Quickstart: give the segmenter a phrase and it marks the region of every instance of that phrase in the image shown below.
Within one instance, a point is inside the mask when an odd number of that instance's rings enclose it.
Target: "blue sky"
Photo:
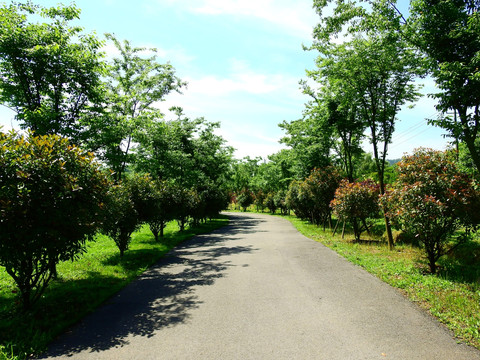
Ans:
[[[305,69],[313,69],[316,53],[302,51],[302,44],[311,44],[311,31],[319,19],[312,8],[312,0],[135,0],[77,0],[76,5],[83,10],[79,23],[88,32],[95,31],[100,38],[107,32],[116,34],[117,38],[129,40],[134,46],[156,47],[158,51],[159,62],[169,62],[176,68],[178,76],[190,84],[182,94],[170,94],[160,106],[165,111],[171,106],[182,106],[188,118],[204,117],[208,120],[221,123],[220,133],[236,150],[236,158],[261,156],[265,157],[283,148],[277,141],[285,134],[277,125],[284,120],[290,121],[301,118],[304,103],[309,99],[299,91],[298,81],[305,77]],[[442,137],[443,130],[426,125],[425,117],[435,117],[434,102],[424,96],[413,110],[406,109],[401,112],[388,159],[398,158],[420,146],[444,149],[446,142]],[[0,112],[0,125],[4,125],[4,129],[18,126],[12,121],[13,113],[2,108]],[[59,1],[45,0],[33,1],[46,6],[56,5]],[[433,81],[426,81],[425,93],[434,91]],[[108,54],[114,52],[112,46],[107,44],[105,50]],[[370,146],[366,143],[365,149],[370,152]]]

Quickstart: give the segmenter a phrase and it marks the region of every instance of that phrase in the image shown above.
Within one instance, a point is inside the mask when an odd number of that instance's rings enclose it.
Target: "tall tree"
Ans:
[[[178,119],[167,121],[151,123],[142,137],[136,150],[136,170],[146,172],[161,180],[172,180],[186,188],[198,188],[205,184],[214,184],[218,186],[223,184],[228,175],[232,158],[233,149],[225,144],[225,140],[214,132],[220,124],[206,121],[203,117],[192,120],[183,116],[182,109],[176,108]]]
[[[307,177],[314,168],[327,166],[331,164],[331,156],[332,141],[331,137],[332,129],[322,126],[321,118],[322,114],[312,111],[307,107],[303,114],[303,118],[289,122],[285,121],[279,125],[287,134],[279,141],[290,147],[295,158],[294,170],[296,178],[303,179]]]
[[[315,78],[320,79],[328,78],[330,82],[342,82],[342,87],[357,98],[359,119],[368,128],[373,149],[373,154],[377,170],[381,194],[385,192],[384,176],[387,152],[395,126],[396,116],[402,105],[416,100],[419,96],[414,81],[419,72],[420,65],[414,52],[405,43],[400,17],[395,10],[380,1],[367,10],[362,1],[345,3],[339,0],[332,16],[322,16],[320,23],[315,30],[315,41],[311,48],[319,51],[320,55],[317,61],[318,70],[309,74]],[[347,36],[341,44],[332,43],[331,38],[342,32],[346,28]],[[389,246],[394,247],[389,220],[385,215],[385,221]],[[320,15],[327,3],[326,1],[315,1],[317,11]]]
[[[100,101],[102,92],[100,80],[104,67],[100,50],[102,43],[92,34],[84,34],[82,27],[70,26],[69,22],[79,18],[80,10],[73,5],[45,8],[38,5],[14,3],[0,7],[0,102],[18,113],[16,117],[24,128],[31,128],[37,135],[56,134],[68,137],[77,143],[84,128],[80,121],[85,116],[97,111],[96,106]],[[44,18],[44,23],[35,23],[32,19]]]
[[[158,63],[156,56],[145,57],[141,56],[147,49],[140,47],[134,47],[126,40],[122,42],[116,39],[114,35],[107,34],[107,39],[111,40],[120,53],[119,57],[113,59],[107,81],[107,113],[101,120],[93,123],[93,134],[97,134],[92,140],[91,147],[97,149],[102,158],[106,161],[114,172],[116,181],[121,179],[127,166],[132,160],[132,146],[146,130],[149,124],[163,118],[163,114],[153,105],[164,100],[166,95],[173,91],[178,91],[187,84],[176,77],[174,67],[168,63],[164,64]],[[155,53],[157,49],[148,49],[148,51]]]
[[[420,49],[426,58],[428,69],[435,80],[438,87],[441,91],[431,96],[438,99],[437,109],[444,114],[454,111],[459,116],[449,117],[444,116],[431,122],[449,131],[452,136],[465,142],[476,168],[480,171],[480,149],[477,140],[480,128],[480,9],[480,3],[476,0],[454,0],[450,1],[430,0],[412,0],[411,5],[411,14],[407,21],[412,32],[409,37],[413,45]]]
[[[333,161],[339,164],[344,171],[349,181],[353,181],[356,175],[355,166],[355,158],[362,154],[361,143],[364,137],[364,132],[367,125],[360,119],[359,108],[359,100],[358,93],[351,91],[349,84],[335,78],[325,76],[321,71],[307,71],[307,74],[317,82],[317,89],[315,89],[304,81],[301,81],[304,93],[309,95],[313,100],[307,103],[304,113],[311,113],[310,117],[316,119],[317,123],[317,131],[321,134],[328,135],[330,138],[329,144],[333,153]]]

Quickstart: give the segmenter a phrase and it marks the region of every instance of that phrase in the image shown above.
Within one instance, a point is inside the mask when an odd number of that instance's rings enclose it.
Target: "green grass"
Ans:
[[[183,232],[179,232],[175,221],[167,225],[164,239],[157,243],[146,225],[139,230],[134,235],[128,251],[120,259],[118,249],[111,238],[98,234],[95,242],[90,242],[86,253],[77,261],[59,263],[58,268],[58,278],[51,283],[41,300],[29,313],[23,313],[19,308],[15,284],[0,266],[0,360],[14,360],[27,358],[32,355],[44,351],[49,342],[113,295],[143,272],[177,244],[198,234],[207,233],[228,223],[227,217],[219,218],[194,228],[188,228]]]
[[[350,261],[360,266],[389,284],[397,288],[411,300],[427,310],[453,331],[458,340],[480,349],[480,244],[477,239],[460,247],[449,257],[445,256],[439,262],[440,270],[437,275],[429,274],[422,250],[415,246],[404,244],[397,244],[392,252],[384,243],[372,241],[353,243],[353,235],[349,235],[342,239],[340,235],[332,236],[330,230],[323,231],[322,227],[318,227],[301,220],[293,216],[285,216],[302,234],[323,244],[332,249]]]

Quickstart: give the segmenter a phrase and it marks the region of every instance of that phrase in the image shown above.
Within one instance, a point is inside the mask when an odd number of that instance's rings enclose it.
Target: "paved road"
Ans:
[[[445,328],[393,289],[323,246],[300,235],[287,220],[265,215],[232,213],[230,225],[211,234],[196,237],[171,253],[101,308],[59,339],[49,350],[49,358],[70,359],[281,359],[432,359],[439,360],[480,359],[480,352],[456,342]]]

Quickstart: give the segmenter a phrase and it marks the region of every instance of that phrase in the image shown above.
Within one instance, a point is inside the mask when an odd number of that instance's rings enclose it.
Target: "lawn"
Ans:
[[[129,249],[121,259],[118,249],[112,239],[99,234],[95,241],[88,244],[87,252],[77,261],[59,263],[58,268],[58,278],[51,283],[41,300],[31,312],[23,313],[18,307],[16,286],[4,270],[0,266],[0,360],[24,359],[44,351],[49,342],[113,295],[143,272],[177,244],[198,234],[207,233],[228,223],[227,217],[220,217],[198,227],[188,228],[183,232],[179,232],[176,222],[170,222],[165,230],[165,238],[160,242],[156,242],[148,227],[144,226],[134,234]]]

